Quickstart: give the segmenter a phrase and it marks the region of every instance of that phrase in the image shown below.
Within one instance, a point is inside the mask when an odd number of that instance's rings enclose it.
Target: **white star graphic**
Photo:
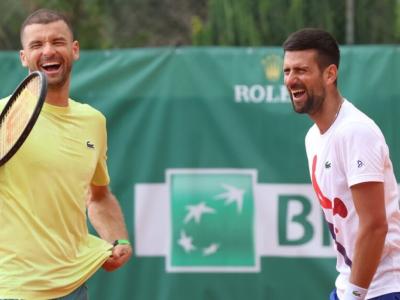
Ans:
[[[226,192],[219,194],[214,197],[216,199],[224,199],[225,201],[225,205],[228,205],[232,203],[236,202],[237,206],[237,210],[239,214],[240,213],[242,209],[243,201],[243,196],[245,192],[245,190],[239,189],[233,186],[227,184],[223,184],[221,185],[225,188]]]
[[[202,215],[204,213],[215,213],[215,211],[213,208],[209,207],[203,202],[200,203],[196,205],[187,205],[186,208],[189,211],[185,217],[184,222],[185,223],[187,223],[193,219],[197,223],[199,223]]]
[[[178,240],[178,244],[183,248],[186,253],[190,252],[196,249],[196,248],[192,243],[192,237],[186,235],[185,231],[183,230],[181,230],[180,239]]]
[[[219,248],[219,245],[215,243],[213,243],[208,246],[209,247],[203,248],[203,256],[208,256],[213,254],[216,253]]]

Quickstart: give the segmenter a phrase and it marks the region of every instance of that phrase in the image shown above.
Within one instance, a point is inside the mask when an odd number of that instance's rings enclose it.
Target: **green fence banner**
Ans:
[[[283,84],[282,62],[283,54],[280,47],[248,48],[152,48],[99,51],[82,51],[80,60],[74,65],[71,98],[96,106],[107,118],[108,138],[108,160],[112,189],[121,203],[135,252],[130,262],[120,270],[110,273],[100,270],[88,282],[90,299],[101,300],[306,300],[327,300],[336,276],[333,246],[310,182],[304,146],[304,136],[312,123],[307,116],[294,114],[287,90]],[[375,120],[386,136],[396,174],[400,172],[400,134],[398,118],[400,114],[400,89],[397,83],[400,68],[400,52],[397,46],[343,46],[339,77],[339,86],[343,95]],[[1,96],[8,95],[27,72],[20,65],[18,52],[0,52]]]

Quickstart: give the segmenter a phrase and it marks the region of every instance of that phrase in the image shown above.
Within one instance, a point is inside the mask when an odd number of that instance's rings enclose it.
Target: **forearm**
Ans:
[[[128,239],[128,234],[126,229],[123,215],[119,204],[117,200],[113,194],[110,193],[102,199],[98,199],[89,201],[88,206],[88,216],[90,221],[94,228],[102,239],[106,240],[111,243],[117,239]]]
[[[387,224],[385,223],[377,226],[360,226],[359,231],[357,235],[350,279],[351,283],[364,288],[368,288],[372,280],[380,261],[385,240],[387,231]]]

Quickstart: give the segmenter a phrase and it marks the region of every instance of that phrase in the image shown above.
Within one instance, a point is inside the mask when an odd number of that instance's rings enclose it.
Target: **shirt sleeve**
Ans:
[[[348,185],[350,187],[356,184],[367,182],[384,182],[384,171],[385,165],[388,155],[388,148],[381,132],[378,128],[368,123],[363,123],[351,123],[341,128],[338,146],[344,169]]]

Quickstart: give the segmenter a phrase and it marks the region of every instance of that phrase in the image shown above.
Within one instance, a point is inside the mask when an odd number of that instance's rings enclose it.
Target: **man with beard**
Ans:
[[[315,123],[307,133],[305,140],[311,180],[335,243],[338,275],[335,288],[330,295],[330,300],[371,299],[400,299],[400,216],[397,185],[385,139],[377,125],[350,102],[342,97],[337,87],[337,83],[340,54],[338,44],[330,34],[322,30],[307,28],[291,34],[284,43],[284,81],[289,92],[294,110],[298,113],[307,114]]]
[[[113,271],[126,263],[132,254],[122,212],[118,202],[108,187],[109,179],[106,162],[106,153],[107,145],[105,117],[98,111],[88,105],[82,104],[69,98],[70,81],[72,65],[79,57],[79,44],[73,37],[72,27],[66,17],[52,10],[42,9],[30,15],[22,25],[20,58],[23,66],[28,68],[29,72],[38,70],[44,73],[48,80],[48,92],[44,106],[37,122],[26,142],[9,162],[0,169],[0,269],[0,299],[87,299],[86,281],[101,266],[108,271]],[[86,210],[92,224],[102,239],[89,234],[86,219]]]

